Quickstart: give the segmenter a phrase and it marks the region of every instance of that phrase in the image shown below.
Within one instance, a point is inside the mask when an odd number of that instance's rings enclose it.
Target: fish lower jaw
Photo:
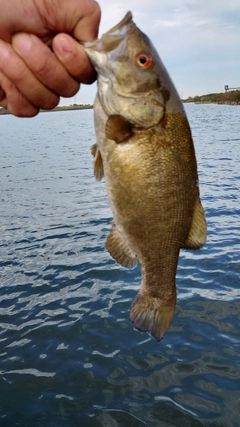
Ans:
[[[104,86],[103,87],[105,88],[105,91],[108,87],[110,78],[109,80],[109,76],[102,74],[100,75],[99,73],[98,82],[98,86]],[[101,87],[101,91],[102,89],[102,87]],[[106,73],[107,75],[107,70]]]

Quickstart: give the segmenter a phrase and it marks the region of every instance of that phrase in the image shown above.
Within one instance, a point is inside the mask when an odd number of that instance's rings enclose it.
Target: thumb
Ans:
[[[54,52],[58,59],[66,69],[68,73],[81,83],[89,84],[93,83],[96,79],[96,73],[87,56],[82,46],[75,40],[70,36],[66,34],[62,33],[56,36],[53,40],[52,47]]]

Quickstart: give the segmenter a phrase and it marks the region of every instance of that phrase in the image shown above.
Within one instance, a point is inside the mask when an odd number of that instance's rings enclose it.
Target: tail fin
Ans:
[[[154,297],[150,295],[140,292],[133,303],[130,312],[130,319],[134,325],[138,330],[146,332],[150,332],[153,337],[159,342],[171,324],[174,313],[175,301],[175,297],[171,300],[166,302],[160,298]]]

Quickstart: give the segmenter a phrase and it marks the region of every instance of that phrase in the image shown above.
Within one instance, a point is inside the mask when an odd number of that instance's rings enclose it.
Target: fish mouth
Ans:
[[[124,39],[129,30],[129,26],[133,24],[132,17],[132,13],[129,11],[121,21],[107,32],[103,34],[101,38],[91,42],[85,42],[81,43],[90,59],[94,63],[94,58],[97,53],[104,53],[106,54],[116,49],[121,43]]]
[[[128,11],[124,18],[116,25],[104,34],[105,35],[112,35],[117,32],[118,34],[121,30],[125,30],[127,25],[131,23],[132,23],[132,19],[133,17],[131,12],[129,11]]]

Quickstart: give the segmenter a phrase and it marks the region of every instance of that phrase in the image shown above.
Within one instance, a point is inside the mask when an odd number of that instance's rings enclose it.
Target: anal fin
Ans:
[[[91,146],[91,153],[94,157],[94,174],[96,178],[97,181],[99,181],[103,178],[104,174],[103,163],[102,157],[99,149],[97,145],[98,144],[95,144]]]
[[[204,244],[206,240],[207,232],[207,226],[205,218],[204,210],[199,199],[199,197],[196,201],[193,214],[192,222],[189,234],[183,246],[183,248],[190,249],[197,249],[201,248]]]
[[[107,237],[105,246],[112,257],[114,259],[125,268],[132,268],[136,266],[137,262],[137,256],[128,244],[128,243],[119,230],[114,221],[113,220],[111,231]]]

